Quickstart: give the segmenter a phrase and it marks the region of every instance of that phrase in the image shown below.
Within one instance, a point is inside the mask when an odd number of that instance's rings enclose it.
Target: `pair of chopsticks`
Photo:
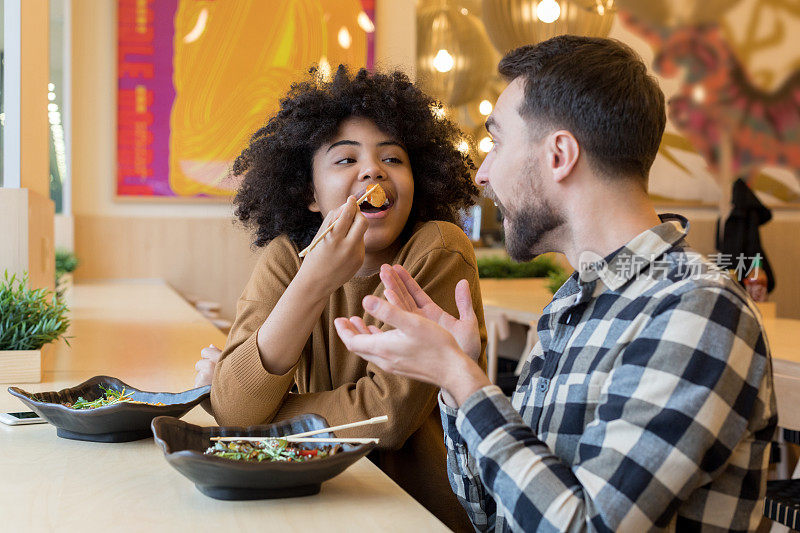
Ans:
[[[241,436],[223,437],[211,437],[211,441],[261,441],[281,439],[291,442],[324,443],[357,443],[361,444],[374,443],[378,443],[379,439],[375,438],[310,438],[311,436],[323,433],[386,422],[388,421],[388,415],[383,415],[366,420],[315,430],[285,436],[275,437],[245,437]]]
[[[303,257],[309,253],[333,228],[338,220],[337,218],[320,234],[316,236],[308,246],[298,253],[299,257]],[[371,193],[380,185],[378,184],[373,184],[355,203],[359,205],[368,198]]]

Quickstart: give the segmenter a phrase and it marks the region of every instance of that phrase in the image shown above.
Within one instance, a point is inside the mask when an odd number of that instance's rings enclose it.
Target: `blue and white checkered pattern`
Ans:
[[[476,392],[457,411],[441,404],[451,484],[478,530],[570,531],[723,530],[755,530],[763,511],[769,444],[775,432],[777,419],[768,346],[758,310],[735,281],[685,245],[688,223],[683,217],[664,215],[661,224],[645,232],[606,259],[573,275],[555,295],[538,324],[539,342],[529,356],[511,403],[495,385]]]

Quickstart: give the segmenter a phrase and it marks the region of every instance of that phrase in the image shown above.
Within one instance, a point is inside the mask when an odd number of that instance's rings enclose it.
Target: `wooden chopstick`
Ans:
[[[265,441],[282,439],[289,442],[304,443],[349,443],[366,444],[379,442],[379,438],[315,438],[293,437],[211,437],[210,440],[215,441],[220,441],[224,442],[237,441],[260,442]]]
[[[306,437],[318,434],[336,431],[356,427],[381,423],[388,421],[388,415],[383,415],[366,420],[345,424],[337,426],[304,432],[286,436],[283,438],[294,437]]]
[[[316,236],[308,246],[298,253],[301,258],[308,254],[312,250],[333,228],[338,220],[337,218],[320,234]],[[374,184],[356,201],[356,205],[360,205],[380,184]]]
[[[279,439],[284,439],[291,442],[346,442],[367,443],[378,442],[378,438],[324,438],[308,439],[307,437],[318,434],[356,427],[381,423],[388,421],[388,416],[384,415],[369,419],[337,426],[308,431],[284,436],[270,437],[249,437],[243,436],[221,437],[211,437],[210,440],[215,441],[234,441],[238,440],[249,441],[261,441]]]
[[[372,186],[368,188],[364,194],[358,199],[357,198],[356,204],[359,205],[365,201],[369,196],[379,185],[380,184],[373,184]]]

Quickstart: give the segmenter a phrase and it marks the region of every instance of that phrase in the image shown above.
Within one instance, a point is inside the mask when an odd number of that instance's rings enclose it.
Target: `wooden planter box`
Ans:
[[[29,350],[27,351],[0,351],[0,383],[37,383],[41,382],[42,355],[42,350]]]

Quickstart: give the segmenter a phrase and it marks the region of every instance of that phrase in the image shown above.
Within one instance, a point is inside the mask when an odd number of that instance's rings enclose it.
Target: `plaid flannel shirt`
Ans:
[[[447,407],[440,399],[451,485],[477,529],[541,531],[754,530],[763,511],[769,445],[777,423],[769,350],[758,310],[736,282],[687,246],[688,221],[676,215],[663,215],[661,224],[643,233],[609,257],[577,272],[559,289],[538,323],[539,342],[527,359],[511,403],[496,386],[486,387],[470,396],[458,410]]]

